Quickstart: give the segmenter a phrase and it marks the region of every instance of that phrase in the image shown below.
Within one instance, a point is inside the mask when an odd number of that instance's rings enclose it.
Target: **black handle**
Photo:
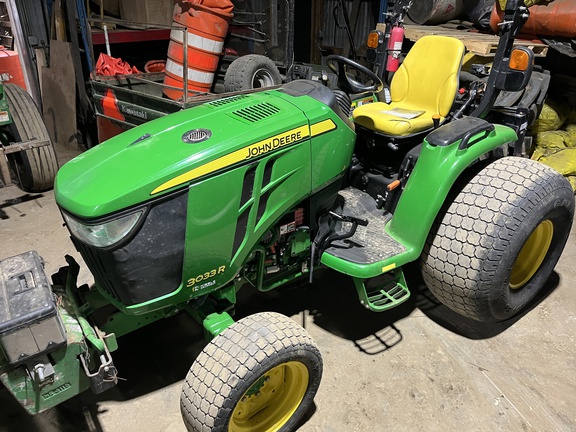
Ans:
[[[477,124],[467,131],[465,135],[462,139],[459,145],[458,149],[463,150],[468,148],[470,139],[475,135],[481,132],[486,132],[482,138],[482,139],[486,137],[490,132],[494,131],[495,127],[492,123],[484,122]]]

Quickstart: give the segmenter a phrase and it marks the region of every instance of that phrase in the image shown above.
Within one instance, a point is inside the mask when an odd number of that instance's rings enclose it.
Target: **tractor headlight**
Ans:
[[[111,246],[119,242],[127,236],[137,224],[145,210],[138,211],[109,221],[97,223],[85,223],[77,220],[63,212],[63,216],[72,235],[79,240],[89,245],[97,247],[104,248]]]

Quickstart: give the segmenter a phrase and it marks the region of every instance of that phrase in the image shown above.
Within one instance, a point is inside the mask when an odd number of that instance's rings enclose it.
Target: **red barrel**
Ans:
[[[187,53],[188,69],[186,75],[184,71],[184,31],[172,29],[168,52],[168,58],[166,63],[164,84],[175,87],[183,88],[183,77],[187,75],[189,90],[200,92],[210,92],[220,57],[223,51],[224,42],[228,29],[228,23],[234,15],[217,9],[210,8],[198,3],[187,3],[179,2],[174,8],[174,24],[187,29]],[[183,92],[164,88],[164,94],[170,98],[176,100],[182,98]],[[185,12],[182,7],[189,7]]]
[[[520,32],[524,34],[546,36],[551,36],[571,38],[576,37],[576,2],[573,0],[556,0],[551,3],[545,5],[533,6],[529,8],[530,13],[530,17]],[[498,24],[502,22],[503,16],[503,11],[497,1],[491,13],[490,23],[492,30],[497,33],[499,32]]]
[[[26,90],[27,89],[20,62],[19,55],[14,51],[9,50],[0,45],[0,79],[5,83],[10,83],[15,84]]]

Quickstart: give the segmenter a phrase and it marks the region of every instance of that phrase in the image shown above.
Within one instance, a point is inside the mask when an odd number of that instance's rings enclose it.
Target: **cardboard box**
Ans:
[[[106,14],[115,16],[119,16],[120,15],[119,8],[119,0],[103,0],[103,6],[105,13]],[[100,4],[99,0],[97,2],[99,6]]]
[[[123,20],[136,23],[151,24],[172,25],[174,5],[174,0],[120,0],[120,15]]]

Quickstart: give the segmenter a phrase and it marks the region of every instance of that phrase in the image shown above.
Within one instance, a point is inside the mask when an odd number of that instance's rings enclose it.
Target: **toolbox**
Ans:
[[[55,298],[45,273],[42,260],[36,251],[30,251],[19,255],[0,260],[0,346],[8,362],[12,364],[32,362],[34,358],[52,351],[66,344],[66,331],[57,309]]]

